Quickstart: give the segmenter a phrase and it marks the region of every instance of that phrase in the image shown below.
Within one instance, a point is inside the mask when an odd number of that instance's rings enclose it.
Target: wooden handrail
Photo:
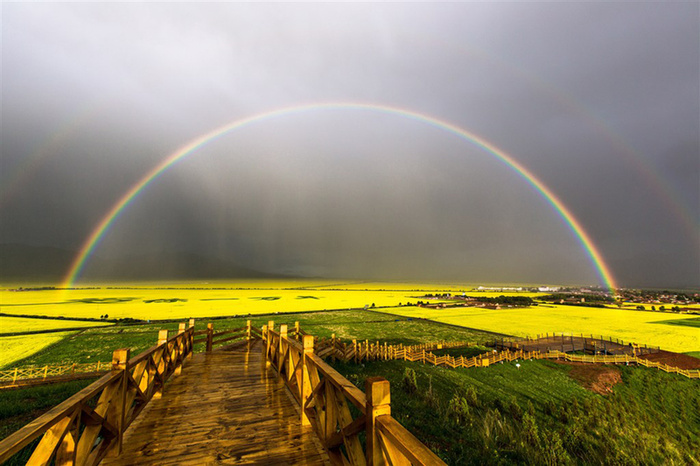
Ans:
[[[413,464],[430,465],[443,465],[444,463],[438,456],[397,421],[389,415],[382,415],[376,418],[376,424],[383,435],[390,440],[394,447],[398,450]]]
[[[167,331],[161,331],[157,344],[132,359],[127,348],[114,351],[111,371],[98,380],[9,436],[0,442],[0,462],[6,461],[36,439],[42,438],[33,451],[29,463],[47,464],[53,462],[57,464],[97,464],[107,455],[118,455],[121,450],[123,433],[153,397],[160,397],[165,382],[170,376],[179,374],[185,361],[192,353],[193,321],[187,330],[182,323],[179,333],[171,338],[167,338]]]
[[[29,423],[21,429],[11,434],[0,442],[0,463],[4,462],[56,424],[78,405],[92,398],[121,375],[115,372],[110,372],[95,382]]]
[[[314,337],[295,329],[294,336],[299,335],[303,337],[301,343],[287,334],[287,325],[282,325],[278,331],[274,329],[274,322],[270,321],[262,330],[263,340],[263,365],[274,368],[278,377],[282,378],[300,407],[302,424],[310,424],[334,464],[369,465],[392,464],[445,465],[438,457],[390,416],[389,382],[380,378],[368,379],[365,392],[355,386],[314,352]],[[359,413],[354,415],[347,403],[353,403]],[[364,447],[359,437],[360,432],[365,432],[366,441]]]

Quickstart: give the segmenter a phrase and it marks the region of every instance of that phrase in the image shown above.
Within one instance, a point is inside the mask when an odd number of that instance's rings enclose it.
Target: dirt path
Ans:
[[[700,369],[700,358],[697,358],[684,354],[661,350],[659,352],[643,356],[642,357],[650,361],[659,362],[682,369]]]
[[[560,361],[557,363],[568,365],[572,367],[568,375],[579,383],[585,388],[596,393],[603,395],[607,395],[613,392],[613,386],[622,382],[621,372],[618,367],[610,365],[606,365],[588,364],[572,362],[564,362]]]

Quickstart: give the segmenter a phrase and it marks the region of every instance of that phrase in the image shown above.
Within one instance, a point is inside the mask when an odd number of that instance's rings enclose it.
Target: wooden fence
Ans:
[[[660,352],[660,347],[627,342],[617,338],[600,335],[586,334],[545,333],[539,334],[535,337],[528,337],[520,339],[496,339],[486,343],[486,345],[502,350],[518,350],[522,349],[527,351],[534,350],[559,350],[563,352],[574,351],[582,351],[588,354],[633,354],[638,356]]]
[[[25,387],[29,386],[102,376],[113,368],[111,362],[103,362],[99,361],[95,363],[78,363],[54,365],[18,367],[6,370],[0,370],[0,389]],[[194,337],[193,344],[205,343],[205,351],[212,351],[213,347],[236,340],[251,340],[260,337],[260,330],[251,326],[251,322],[247,321],[246,326],[215,332],[213,324],[208,324],[206,329],[192,332]],[[194,319],[190,319],[188,327],[194,327]]]
[[[301,423],[312,427],[334,464],[343,465],[409,465],[445,465],[438,457],[391,416],[389,381],[381,378],[370,378],[366,381],[364,393],[324,361],[319,355],[314,353],[314,337],[300,332],[297,326],[293,335],[288,335],[288,325],[282,325],[279,331],[274,331],[274,324],[271,320],[262,330],[264,355],[263,364],[272,366],[284,381],[300,407]],[[359,436],[364,432],[365,438],[364,446]]]
[[[234,340],[250,341],[260,338],[261,332],[250,325],[250,320],[245,327],[215,332],[211,323],[206,330],[194,331],[194,319],[190,319],[187,329],[185,323],[181,323],[177,334],[169,338],[167,330],[160,330],[156,345],[131,359],[129,349],[119,349],[115,351],[107,373],[95,382],[0,442],[0,463],[4,462],[39,438],[27,464],[69,464],[96,465],[106,456],[115,456],[120,454],[124,432],[152,398],[161,398],[165,383],[172,375],[180,375],[184,364],[192,356],[194,344],[205,343],[207,352],[212,351],[213,346]],[[44,375],[49,375],[50,369],[44,368]]]
[[[74,379],[78,376],[88,377],[102,375],[112,368],[111,362],[101,362],[99,361],[95,363],[54,365],[19,367],[7,370],[0,370],[0,388],[13,387],[19,386],[25,381],[40,381],[64,379],[70,380]]]
[[[455,357],[447,355],[438,356],[431,352],[424,349],[417,351],[413,350],[409,347],[378,345],[381,349],[377,350],[383,359],[400,359],[413,362],[420,362],[440,366],[455,368],[487,367],[490,365],[504,361],[509,362],[524,359],[554,359],[585,363],[606,364],[635,364],[659,369],[669,373],[675,373],[690,378],[700,378],[700,370],[694,369],[682,369],[662,363],[653,362],[638,356],[630,355],[580,355],[570,354],[556,350],[552,351],[524,351],[524,350],[492,352],[469,358],[461,357]],[[349,357],[344,361],[354,361],[354,357]]]
[[[164,384],[171,376],[180,374],[186,361],[192,354],[194,327],[185,328],[184,322],[175,336],[169,337],[167,329],[160,331],[156,345],[131,359],[129,349],[114,350],[111,371],[95,382],[0,442],[0,464],[39,438],[27,464],[79,464],[96,465],[106,456],[117,456],[121,451],[124,432],[152,398],[162,397]]]
[[[378,341],[373,343],[368,341],[347,343],[333,336],[329,339],[317,339],[314,344],[314,352],[321,357],[341,360],[345,362],[352,361],[358,363],[367,360],[394,360],[398,359],[454,368],[484,367],[503,361],[512,361],[520,359],[556,359],[574,362],[605,364],[635,364],[659,369],[669,373],[675,373],[690,378],[700,378],[700,370],[683,369],[647,360],[639,356],[649,353],[639,350],[636,354],[609,354],[576,355],[557,350],[541,351],[537,350],[529,351],[512,346],[501,344],[506,340],[497,340],[486,344],[492,346],[500,345],[506,349],[468,358],[445,355],[437,356],[431,351],[443,349],[475,346],[475,344],[466,341],[434,342],[411,346],[397,345],[389,345]],[[512,342],[536,342],[548,339],[559,341],[563,335],[546,334],[534,339],[512,340]],[[300,329],[297,321],[291,336],[299,341],[307,333]],[[613,344],[628,345],[620,340],[609,339]],[[658,348],[644,346],[651,352],[657,352]],[[590,341],[590,336],[581,337]],[[564,335],[568,340],[572,335]],[[632,346],[637,349],[642,346]]]
[[[215,345],[236,340],[249,343],[263,337],[264,364],[272,366],[283,379],[300,407],[302,424],[312,426],[334,464],[369,465],[392,464],[445,465],[436,455],[391,417],[389,382],[380,378],[368,379],[366,386],[366,395],[314,353],[314,337],[303,334],[297,322],[294,333],[301,341],[287,337],[286,324],[276,333],[272,321],[260,330],[251,326],[249,320],[245,327],[215,332],[212,324],[197,332],[191,319],[188,328],[181,324],[178,334],[169,338],[167,329],[159,332],[157,345],[131,359],[129,349],[114,350],[110,371],[95,382],[0,442],[0,463],[5,462],[24,448],[34,444],[28,464],[43,464],[96,465],[107,456],[118,456],[121,451],[125,431],[151,399],[162,397],[165,382],[172,376],[180,375],[183,367],[192,354],[195,343],[205,343],[205,350],[210,353]],[[359,438],[364,431],[364,444]]]

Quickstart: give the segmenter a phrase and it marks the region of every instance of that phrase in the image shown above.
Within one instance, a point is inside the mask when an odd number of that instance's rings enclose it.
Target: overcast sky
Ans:
[[[230,121],[283,107],[329,102],[358,102],[397,107],[447,121],[489,141],[528,169],[556,194],[583,225],[621,286],[700,286],[700,4],[660,2],[381,3],[2,3],[2,156],[0,162],[0,242],[78,249],[111,206],[152,167],[189,141]],[[543,196],[512,169],[488,152],[437,127],[396,114],[348,108],[310,110],[267,119],[232,132],[183,159],[150,185],[114,224],[94,254],[105,257],[155,251],[189,251],[214,256],[265,271],[337,277],[428,279],[503,282],[600,284],[600,280],[581,243]]]

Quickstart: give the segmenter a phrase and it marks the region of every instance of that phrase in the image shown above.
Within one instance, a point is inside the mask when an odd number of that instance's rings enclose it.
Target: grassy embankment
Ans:
[[[361,388],[368,376],[383,376],[391,382],[392,415],[427,444],[450,465],[481,464],[695,464],[700,460],[700,392],[697,381],[645,368],[596,366],[601,369],[592,371],[621,377],[621,382],[611,388],[612,394],[604,396],[586,390],[582,385],[591,374],[582,374],[579,366],[543,361],[520,361],[520,369],[514,363],[500,364],[488,368],[455,370],[401,361],[368,362],[363,365],[335,364],[338,369]]]

